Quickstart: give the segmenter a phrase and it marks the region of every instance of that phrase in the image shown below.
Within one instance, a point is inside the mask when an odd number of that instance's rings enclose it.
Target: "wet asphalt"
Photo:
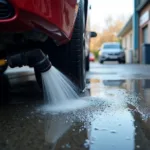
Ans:
[[[44,104],[42,94],[35,80],[33,69],[25,68],[8,69],[1,85],[1,102],[7,102],[7,104],[0,105],[0,150],[69,150],[67,149],[76,150],[150,150],[150,65],[121,65],[114,63],[105,63],[103,66],[98,63],[91,63],[91,68],[86,77],[87,87],[86,96],[92,96],[86,100],[91,101],[91,106],[84,109],[66,113],[54,114],[44,113],[38,110]],[[9,87],[5,85],[9,84]],[[7,81],[9,78],[9,83]]]

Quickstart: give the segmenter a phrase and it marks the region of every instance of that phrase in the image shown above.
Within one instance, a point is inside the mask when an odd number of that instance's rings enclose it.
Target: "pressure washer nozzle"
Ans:
[[[44,56],[43,60],[40,61],[35,64],[34,67],[37,71],[42,72],[40,73],[48,71],[51,67],[52,65],[50,61],[49,60],[48,56]]]
[[[13,68],[16,67],[20,67],[25,66],[34,67],[37,71],[41,72],[45,72],[49,70],[50,69],[52,65],[50,61],[49,60],[48,56],[47,56],[39,49],[35,49],[37,50],[34,50],[18,54],[8,57],[8,62],[9,66]]]

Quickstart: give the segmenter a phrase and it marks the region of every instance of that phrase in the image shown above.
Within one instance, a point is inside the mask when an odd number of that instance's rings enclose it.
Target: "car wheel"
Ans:
[[[105,63],[103,62],[105,61],[100,61],[101,64]]]
[[[119,64],[125,64],[125,61],[119,60]]]
[[[69,72],[73,75],[74,75],[79,86],[81,90],[84,90],[85,86],[85,53],[85,23],[84,0],[80,0],[78,13],[77,16],[76,20],[72,37],[71,41],[67,44],[67,47],[69,47],[70,55],[70,61]]]
[[[124,64],[127,62],[123,61],[121,62]]]
[[[81,90],[84,90],[85,86],[85,73],[86,68],[85,63],[86,62],[85,57],[85,21],[84,4],[84,0],[80,0],[78,13],[77,16],[75,24],[74,29],[72,36],[72,38],[67,44],[60,46],[56,46],[56,44],[49,38],[45,43],[41,44],[41,48],[47,55],[48,53],[49,58],[53,65],[54,66],[61,71],[70,78],[78,85]],[[42,86],[42,82],[40,73],[38,73],[35,69],[35,75],[40,86],[41,88]]]

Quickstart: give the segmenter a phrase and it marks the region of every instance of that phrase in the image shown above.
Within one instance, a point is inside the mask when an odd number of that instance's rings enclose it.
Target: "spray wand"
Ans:
[[[49,60],[48,56],[43,53],[40,49],[36,49],[31,51],[25,52],[11,56],[8,57],[7,60],[0,60],[0,66],[2,66],[6,64],[8,64],[11,68],[18,67],[26,66],[33,67],[39,72],[44,72],[48,71],[51,67],[52,65],[50,61]]]

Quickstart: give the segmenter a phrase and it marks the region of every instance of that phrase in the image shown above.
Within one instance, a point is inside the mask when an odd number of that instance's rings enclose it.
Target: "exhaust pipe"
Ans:
[[[37,71],[42,73],[43,72],[44,72],[48,71],[51,67],[52,65],[50,61],[49,60],[48,56],[47,56],[39,49],[35,49],[37,50],[34,50],[18,54],[8,57],[7,60],[8,65],[12,68],[16,67],[20,67],[25,66],[34,67]]]

